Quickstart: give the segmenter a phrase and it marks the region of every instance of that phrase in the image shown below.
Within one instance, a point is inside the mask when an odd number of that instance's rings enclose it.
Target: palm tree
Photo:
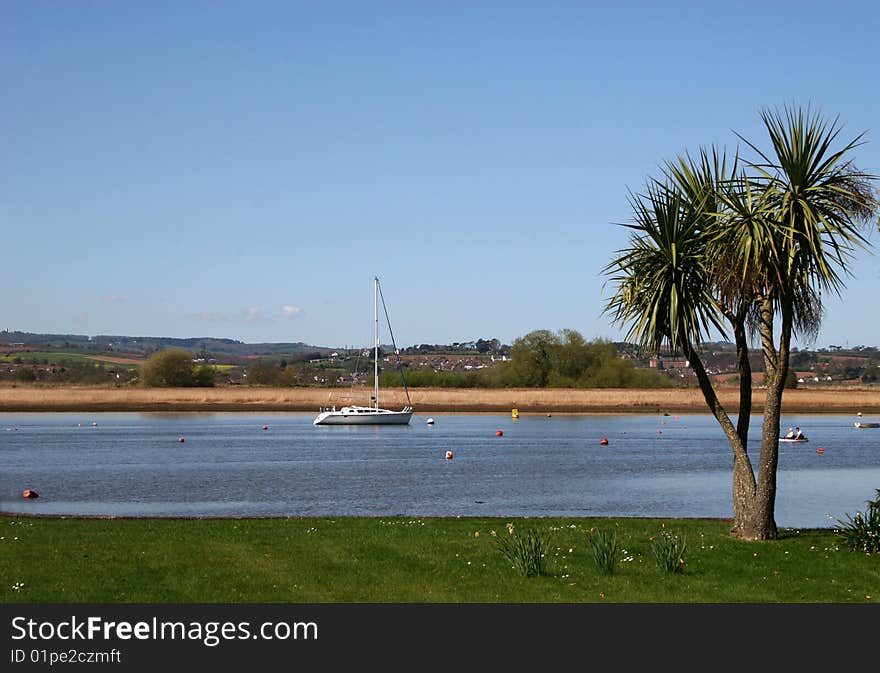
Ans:
[[[653,353],[666,345],[684,352],[697,376],[705,400],[727,436],[733,452],[733,534],[744,539],[776,538],[775,505],[780,414],[793,334],[817,335],[822,313],[822,291],[841,292],[851,253],[868,243],[861,231],[879,205],[871,185],[876,177],[859,172],[847,157],[861,141],[861,135],[837,151],[831,148],[841,130],[836,119],[829,123],[810,111],[786,108],[783,112],[760,113],[774,150],[767,154],[739,136],[759,157],[740,168],[738,156],[729,170],[723,153],[702,151],[698,160],[685,157],[665,164],[663,181],[650,180],[644,194],[629,197],[634,213],[630,243],[604,270],[618,286],[605,309],[617,324],[630,324],[628,336]],[[698,353],[713,328],[723,335],[732,330],[737,345],[740,380],[740,399],[736,427],[718,400]],[[755,472],[747,449],[752,390],[748,335],[760,337],[766,389],[761,450]]]

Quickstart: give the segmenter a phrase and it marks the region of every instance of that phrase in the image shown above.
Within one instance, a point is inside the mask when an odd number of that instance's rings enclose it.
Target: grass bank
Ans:
[[[0,601],[7,603],[173,603],[387,603],[604,603],[880,603],[880,558],[846,550],[833,530],[782,530],[779,540],[757,543],[740,542],[729,537],[729,521],[692,519],[469,518],[333,517],[274,519],[172,519],[38,518],[0,515]],[[507,535],[508,522],[521,532],[533,528],[550,537],[546,576],[520,576],[499,551],[495,535]],[[664,530],[679,534],[686,540],[684,572],[669,574],[658,570],[652,554],[652,539]],[[618,543],[617,570],[609,576],[598,571],[588,544],[588,534],[596,528],[615,531]]]
[[[285,388],[238,386],[207,388],[151,388],[99,386],[56,386],[19,384],[0,386],[0,411],[301,411],[316,412],[322,406],[367,403],[372,390],[365,388]],[[523,413],[706,413],[707,408],[699,389],[560,389],[554,388],[478,389],[410,388],[410,397],[417,413],[452,412],[508,412],[515,407]],[[824,388],[786,390],[783,400],[784,413],[811,413],[880,414],[880,389]],[[381,404],[396,409],[406,404],[406,396],[401,388],[382,390]],[[718,391],[720,400],[731,413],[735,413],[738,402],[738,390],[723,388]],[[753,402],[755,414],[762,412],[763,392],[756,390]]]

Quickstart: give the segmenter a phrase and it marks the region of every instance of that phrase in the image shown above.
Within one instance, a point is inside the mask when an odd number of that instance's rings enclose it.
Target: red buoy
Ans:
[[[263,425],[262,428],[263,431],[268,430],[268,426],[267,425]]]
[[[34,499],[39,497],[39,494],[35,490],[29,489],[25,489],[22,493],[22,497],[26,499]]]
[[[503,436],[503,434],[502,430],[497,430],[496,432],[496,436]]]
[[[817,449],[817,453],[820,454],[824,454],[824,448],[820,447]]]
[[[447,460],[452,460],[453,456],[453,452],[451,450],[447,450],[445,454],[446,461]]]
[[[600,440],[600,445],[608,445],[609,442],[607,438],[606,437],[602,437]]]
[[[180,436],[178,440],[179,443],[184,443],[185,441],[184,437]]]

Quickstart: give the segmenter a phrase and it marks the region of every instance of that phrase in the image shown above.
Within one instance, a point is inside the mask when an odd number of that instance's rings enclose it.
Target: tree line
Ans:
[[[490,388],[519,387],[541,388],[545,387],[598,388],[654,388],[676,386],[676,381],[658,372],[636,367],[632,360],[621,358],[614,343],[600,338],[589,342],[577,330],[565,329],[555,332],[541,328],[516,339],[510,347],[510,360],[497,362],[480,369],[446,372],[430,369],[404,370],[406,385],[413,387],[486,387]],[[380,375],[380,386],[401,385],[400,374],[393,370],[385,370]]]
[[[379,384],[385,387],[399,386],[404,381],[410,387],[480,387],[493,388],[516,387],[635,388],[675,387],[676,382],[659,372],[636,367],[631,359],[621,358],[614,344],[602,339],[588,341],[576,330],[564,329],[557,332],[541,329],[516,339],[510,347],[510,358],[478,369],[442,371],[426,368],[403,367],[403,381],[397,368],[382,367]],[[216,385],[216,370],[212,365],[195,363],[191,353],[183,349],[171,348],[152,355],[140,368],[139,382],[146,387],[180,386],[185,387]],[[244,379],[248,384],[274,386],[301,386],[315,384],[313,372],[305,362],[288,362],[284,360],[259,360],[247,366]],[[361,372],[349,372],[347,377],[339,375],[332,381],[324,381],[329,385],[351,385],[353,375],[363,384],[372,384],[373,367],[371,358],[364,358]]]

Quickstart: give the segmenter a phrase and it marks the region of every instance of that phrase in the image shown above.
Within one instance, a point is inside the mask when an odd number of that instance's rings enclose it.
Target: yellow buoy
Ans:
[[[511,417],[515,419],[519,417],[519,412],[517,408],[513,408],[511,412]]]

